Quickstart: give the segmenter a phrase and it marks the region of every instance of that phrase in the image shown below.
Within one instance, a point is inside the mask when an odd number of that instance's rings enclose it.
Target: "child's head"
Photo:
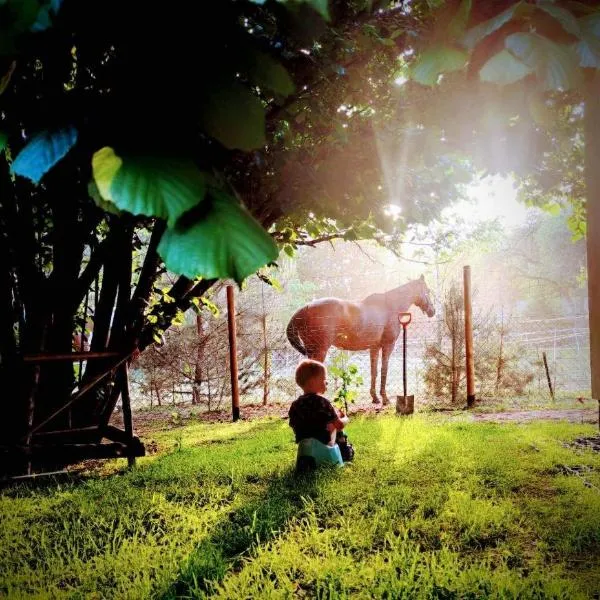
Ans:
[[[326,367],[322,363],[315,360],[307,359],[300,362],[296,370],[295,377],[297,385],[306,393],[315,393],[320,394],[325,393],[327,387],[327,383],[326,379],[327,373]]]

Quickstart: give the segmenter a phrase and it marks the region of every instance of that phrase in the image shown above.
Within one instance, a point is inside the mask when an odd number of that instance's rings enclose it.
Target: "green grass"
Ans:
[[[295,449],[287,422],[277,419],[231,424],[197,424],[154,434],[159,454],[143,459],[137,469],[127,473],[117,461],[78,480],[5,488],[0,497],[0,597],[135,598],[216,597],[229,598],[590,598],[600,590],[600,455],[571,449],[563,444],[577,436],[594,434],[594,427],[579,424],[539,423],[524,425],[463,422],[433,415],[399,419],[389,415],[355,419],[347,430],[358,451],[354,465],[296,480],[291,471]],[[581,467],[581,476],[571,476],[565,467]]]

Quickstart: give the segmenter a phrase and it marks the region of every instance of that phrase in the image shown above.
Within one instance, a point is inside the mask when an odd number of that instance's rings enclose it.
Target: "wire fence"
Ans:
[[[474,302],[474,339],[476,394],[482,401],[493,398],[532,399],[549,399],[548,376],[556,396],[590,396],[589,335],[587,314],[527,319],[507,315],[492,304]],[[227,409],[231,402],[226,315],[219,318],[189,316],[186,326],[170,332],[165,346],[145,352],[132,371],[132,395],[135,407],[191,403],[203,410]],[[277,293],[260,286],[239,293],[237,314],[239,378],[242,405],[291,401],[299,392],[294,381],[295,369],[302,355],[290,345],[285,332],[290,316],[307,299],[285,293]],[[436,317],[429,318],[413,306],[413,319],[407,330],[407,393],[415,395],[417,403],[445,405],[465,404],[466,394],[464,347],[464,314],[462,310],[462,292],[456,289],[436,297]],[[370,403],[371,371],[369,350],[349,352],[330,347],[325,363],[344,367],[355,364],[364,381],[357,389],[357,403]],[[401,333],[390,356],[386,390],[391,402],[402,392],[402,337]],[[379,396],[381,365],[379,360],[378,377],[374,386]],[[330,394],[334,392],[337,382],[331,378]],[[326,323],[317,323],[314,327],[325,327]],[[543,358],[546,354],[547,373]]]

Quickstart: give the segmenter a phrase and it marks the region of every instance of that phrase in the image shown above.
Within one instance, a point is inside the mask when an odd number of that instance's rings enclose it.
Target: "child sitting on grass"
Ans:
[[[289,410],[289,423],[293,430],[298,444],[297,469],[301,471],[309,470],[323,464],[343,465],[343,459],[336,441],[336,433],[342,430],[349,421],[348,417],[342,412],[338,413],[330,401],[321,395],[327,391],[326,367],[318,361],[308,359],[302,361],[297,368],[295,376],[296,382],[303,390],[303,394],[293,402]]]

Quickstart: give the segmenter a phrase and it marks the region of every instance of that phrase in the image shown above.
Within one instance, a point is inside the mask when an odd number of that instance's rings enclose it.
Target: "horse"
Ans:
[[[389,359],[401,330],[398,318],[399,313],[408,311],[411,305],[415,305],[431,318],[436,312],[430,297],[430,291],[422,274],[421,277],[389,291],[370,295],[359,303],[352,302],[336,298],[324,298],[313,301],[296,311],[289,321],[286,331],[289,342],[297,351],[311,359],[324,362],[330,346],[345,350],[353,351],[370,350],[371,379],[370,392],[373,403],[380,403],[376,391],[376,385],[379,354],[381,350],[381,371],[380,394],[384,405],[389,403],[386,391],[386,385]]]

